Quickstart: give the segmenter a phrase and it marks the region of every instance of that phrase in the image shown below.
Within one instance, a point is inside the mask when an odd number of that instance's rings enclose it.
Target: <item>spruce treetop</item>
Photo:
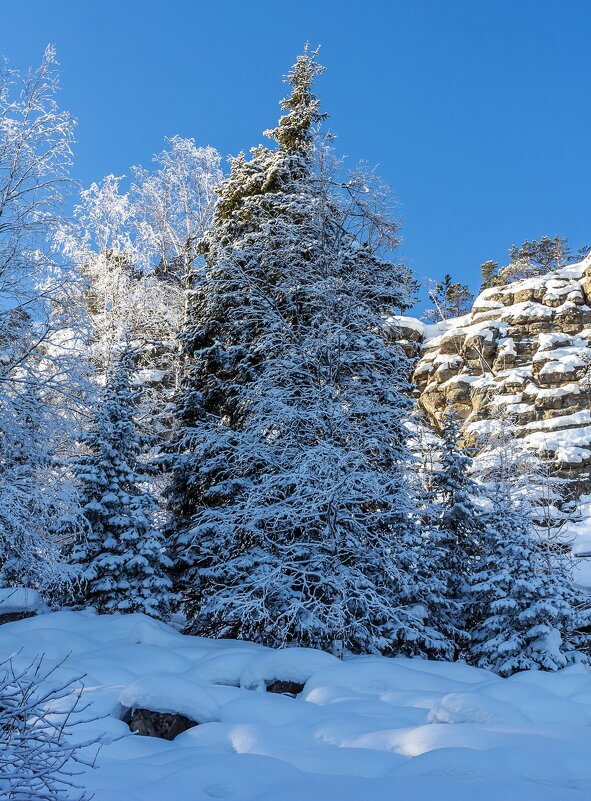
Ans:
[[[215,208],[213,227],[223,226],[229,221],[231,226],[230,236],[237,236],[239,231],[252,226],[254,212],[249,202],[252,198],[256,206],[260,205],[260,196],[291,191],[299,181],[310,177],[314,153],[316,126],[328,116],[320,112],[320,102],[312,92],[312,87],[315,77],[325,71],[317,62],[318,49],[311,52],[307,43],[302,53],[284,79],[292,88],[291,96],[281,101],[281,109],[286,112],[279,120],[277,127],[264,132],[278,147],[260,145],[251,149],[251,158],[247,159],[244,153],[230,159],[231,169],[230,174],[221,186]],[[201,249],[203,254],[207,254],[214,238],[210,231],[202,240]]]
[[[266,131],[265,135],[273,139],[278,143],[279,147],[287,152],[305,155],[310,152],[313,139],[313,128],[328,116],[320,112],[320,102],[311,90],[315,77],[323,73],[325,68],[317,63],[319,48],[311,52],[307,42],[303,54],[297,57],[296,62],[288,73],[284,80],[293,88],[290,97],[282,100],[281,105],[282,110],[288,112],[279,119],[278,126],[274,129]]]

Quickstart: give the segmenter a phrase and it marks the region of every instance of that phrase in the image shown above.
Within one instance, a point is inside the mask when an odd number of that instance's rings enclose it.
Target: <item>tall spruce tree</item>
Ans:
[[[212,229],[205,242],[206,280],[189,293],[184,340],[187,365],[170,456],[173,475],[171,502],[178,526],[174,541],[179,584],[183,588],[191,630],[211,635],[249,638],[273,645],[289,643],[325,647],[339,639],[351,650],[450,656],[453,645],[431,622],[441,588],[430,567],[430,544],[419,533],[407,470],[409,461],[404,420],[411,404],[406,394],[410,362],[384,326],[387,314],[410,305],[408,270],[385,259],[383,243],[395,239],[395,227],[364,200],[367,184],[354,180],[339,185],[327,168],[327,151],[319,145],[315,130],[323,117],[311,85],[321,69],[307,47],[286,78],[292,89],[277,127],[268,133],[276,147],[254,147],[250,161],[242,155],[232,161],[230,177],[222,184]]]
[[[130,345],[125,345],[117,357],[101,393],[93,424],[83,441],[86,451],[74,464],[74,472],[77,477],[83,511],[88,523],[88,534],[76,544],[71,558],[80,567],[84,601],[93,605],[101,612],[124,612],[139,611],[158,618],[165,615],[174,599],[166,570],[172,564],[164,552],[164,538],[154,525],[156,503],[147,486],[146,476],[142,475],[138,459],[143,444],[134,424],[133,410],[138,394],[131,383],[136,355]]]

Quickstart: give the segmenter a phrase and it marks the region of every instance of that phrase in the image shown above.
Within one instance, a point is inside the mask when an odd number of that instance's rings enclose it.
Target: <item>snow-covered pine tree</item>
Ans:
[[[139,460],[143,442],[135,427],[133,412],[138,393],[131,382],[135,367],[136,353],[127,342],[121,349],[102,389],[93,424],[83,439],[85,453],[76,460],[73,468],[78,482],[83,512],[88,522],[89,534],[75,545],[72,560],[80,566],[83,583],[83,600],[103,612],[123,612],[140,611],[157,618],[166,614],[174,598],[166,571],[171,564],[164,552],[164,539],[153,523],[157,505],[150,492],[146,476],[142,475]]]
[[[34,386],[17,386],[14,391],[0,393],[0,586],[26,586],[44,589],[65,577],[66,570],[61,558],[59,533],[66,516],[69,496],[67,482],[62,482],[53,452],[54,440],[43,405]]]
[[[460,445],[460,426],[452,408],[443,417],[440,436],[425,430],[426,423],[418,423],[418,450],[420,458],[420,474],[424,491],[421,496],[421,503],[423,523],[437,556],[433,562],[434,572],[445,587],[445,592],[437,610],[438,628],[447,632],[457,645],[458,653],[465,653],[469,640],[470,580],[475,560],[480,551],[481,537],[480,510],[476,503],[478,486],[470,474],[472,459]]]
[[[326,150],[318,147],[314,129],[323,118],[311,84],[320,71],[315,54],[306,49],[287,77],[293,92],[282,104],[285,114],[270,135],[277,147],[256,147],[249,161],[242,155],[232,161],[230,176],[222,185],[206,250],[206,280],[190,294],[184,337],[187,365],[170,459],[173,470],[171,501],[179,528],[174,541],[180,580],[192,629],[211,635],[249,638],[273,645],[290,643],[328,648],[337,639],[354,651],[450,656],[454,646],[432,623],[432,613],[440,599],[440,582],[431,572],[429,544],[419,534],[407,468],[410,458],[404,420],[411,404],[406,394],[410,364],[395,340],[387,341],[386,315],[410,305],[408,271],[384,258],[385,243],[392,245],[397,229],[372,204],[366,177],[338,184],[327,168]]]
[[[480,460],[479,472],[487,505],[482,516],[484,536],[483,548],[474,570],[471,589],[473,627],[471,653],[474,664],[496,671],[503,677],[524,669],[557,670],[582,657],[575,650],[578,629],[589,624],[589,610],[584,607],[582,595],[573,583],[570,561],[564,550],[549,542],[535,526],[535,490],[539,475],[536,456],[527,452],[515,435],[515,421],[502,415],[494,426]]]
[[[449,409],[443,417],[439,458],[431,477],[431,490],[435,500],[434,533],[441,550],[441,560],[437,574],[445,578],[447,590],[447,600],[453,611],[454,637],[461,651],[465,648],[469,639],[468,629],[470,624],[468,617],[471,573],[481,548],[481,537],[480,510],[476,504],[478,486],[470,474],[472,459],[460,445],[460,427],[453,410]]]

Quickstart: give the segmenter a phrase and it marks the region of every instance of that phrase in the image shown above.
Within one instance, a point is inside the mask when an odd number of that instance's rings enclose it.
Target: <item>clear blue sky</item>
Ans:
[[[362,158],[375,166],[400,198],[405,238],[403,253],[419,276],[439,277],[447,271],[477,287],[479,264],[488,258],[503,259],[508,245],[545,234],[567,236],[575,248],[591,242],[591,0],[282,0],[3,0],[0,4],[0,51],[18,68],[37,63],[46,43],[55,43],[62,68],[62,104],[78,118],[75,176],[86,184],[109,173],[124,174],[133,163],[147,163],[166,135],[177,133],[217,147],[226,156],[264,141],[261,132],[274,124],[284,87],[280,81],[306,40],[322,44],[321,59],[328,70],[316,85],[332,129],[338,136],[337,147],[352,166]]]

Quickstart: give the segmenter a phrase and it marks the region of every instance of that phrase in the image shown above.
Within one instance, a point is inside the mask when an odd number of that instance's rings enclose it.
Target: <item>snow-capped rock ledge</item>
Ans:
[[[30,588],[16,588],[0,588],[0,624],[33,616],[39,612],[46,609],[40,594],[37,590]]]
[[[100,737],[103,743],[95,767],[75,778],[95,794],[94,801],[207,801],[218,799],[237,801],[557,801],[588,801],[591,793],[591,670],[579,664],[555,673],[522,672],[507,680],[461,663],[432,662],[421,659],[356,656],[341,661],[312,649],[271,650],[252,643],[191,637],[141,615],[98,616],[88,613],[62,611],[0,626],[0,661],[13,654],[17,667],[29,665],[37,653],[45,653],[45,664],[66,660],[48,680],[57,685],[82,676],[84,707],[76,716],[85,721],[75,728],[79,741]],[[188,714],[200,723],[170,740],[132,735],[122,716],[122,708],[139,705]],[[285,671],[306,684],[296,699],[264,691],[270,679],[287,678]]]
[[[432,420],[437,421],[450,403],[464,422],[464,433],[475,442],[482,427],[489,425],[495,407],[504,406],[517,420],[518,432],[529,446],[555,462],[558,475],[577,481],[581,489],[588,489],[591,463],[591,259],[591,253],[585,260],[540,277],[515,282],[503,287],[485,290],[476,300],[470,315],[430,326],[408,317],[393,318],[401,329],[407,347],[420,349],[420,357],[413,376],[422,407]]]

